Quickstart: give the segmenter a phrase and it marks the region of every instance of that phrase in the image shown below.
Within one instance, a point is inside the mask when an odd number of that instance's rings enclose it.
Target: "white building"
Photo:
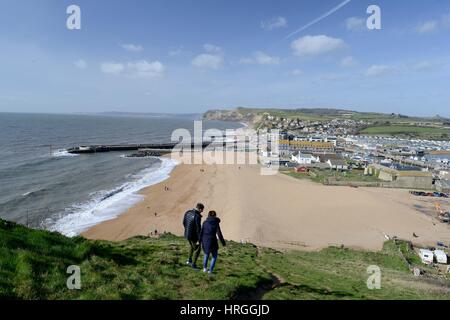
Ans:
[[[420,249],[419,254],[421,259],[424,264],[432,264],[434,259],[433,252],[429,250],[425,249]]]
[[[305,136],[297,136],[292,140],[297,141],[309,141],[309,138]]]
[[[441,250],[436,250],[432,253],[434,253],[434,257],[436,258],[437,263],[443,264],[447,264],[447,256],[445,252]]]
[[[320,159],[313,156],[313,155],[299,152],[297,153],[296,153],[291,156],[291,160],[299,164],[311,164],[316,162],[320,162]]]
[[[348,170],[349,168],[349,167],[345,160],[341,159],[329,159],[327,162],[327,163],[331,169],[338,170]]]
[[[337,144],[337,137],[327,137],[325,140],[325,142],[329,142],[333,143],[333,144],[336,148]]]

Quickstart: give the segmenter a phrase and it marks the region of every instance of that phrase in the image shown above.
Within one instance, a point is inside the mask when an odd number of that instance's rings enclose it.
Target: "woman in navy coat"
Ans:
[[[205,254],[203,264],[203,272],[213,273],[214,268],[217,260],[219,247],[217,237],[221,242],[224,247],[226,244],[221,231],[220,226],[220,220],[217,216],[216,211],[210,211],[207,218],[203,224],[201,231],[200,237],[202,245],[203,250]],[[207,267],[210,254],[212,258],[209,270]]]

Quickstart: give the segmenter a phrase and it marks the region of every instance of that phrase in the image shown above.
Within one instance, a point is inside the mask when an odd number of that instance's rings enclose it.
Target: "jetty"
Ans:
[[[115,152],[134,151],[143,149],[150,150],[157,152],[169,152],[176,147],[188,150],[203,149],[209,146],[210,142],[204,142],[202,143],[193,143],[189,144],[171,143],[149,144],[127,144],[105,145],[98,145],[80,146],[67,149],[67,152],[71,154],[89,154],[111,152]]]

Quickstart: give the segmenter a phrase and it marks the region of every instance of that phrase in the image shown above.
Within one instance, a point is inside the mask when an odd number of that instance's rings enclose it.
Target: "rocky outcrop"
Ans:
[[[251,112],[245,112],[245,110],[241,108],[236,108],[238,109],[226,110],[212,110],[208,111],[203,115],[203,119],[208,120],[233,121],[236,122],[252,122],[255,116],[255,114]]]

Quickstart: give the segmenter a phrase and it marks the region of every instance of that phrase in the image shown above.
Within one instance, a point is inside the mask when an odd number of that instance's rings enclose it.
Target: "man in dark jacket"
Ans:
[[[203,224],[201,231],[200,240],[202,244],[203,250],[205,254],[203,262],[203,272],[213,273],[214,268],[217,260],[219,247],[217,237],[220,240],[223,246],[226,246],[220,227],[220,220],[217,216],[215,211],[210,211],[206,220]],[[207,269],[207,266],[210,254],[212,255],[211,265],[209,269]]]
[[[183,225],[185,229],[184,237],[188,240],[190,247],[189,258],[188,256],[187,264],[192,266],[194,269],[198,269],[196,265],[201,249],[200,243],[200,238],[202,213],[204,209],[204,204],[198,203],[195,209],[190,210],[185,213],[183,221]]]

